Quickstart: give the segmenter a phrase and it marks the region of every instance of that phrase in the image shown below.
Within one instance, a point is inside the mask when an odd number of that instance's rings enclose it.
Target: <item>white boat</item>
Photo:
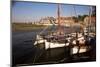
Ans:
[[[85,41],[86,41],[83,35],[82,35],[82,33],[80,33],[78,34],[78,39],[75,39],[71,41],[71,39],[73,39],[73,37],[75,37],[76,36],[75,33],[72,33],[72,36],[71,37],[67,37],[65,38],[67,40],[67,43],[66,43],[64,41],[63,42],[59,42],[55,40],[55,41],[54,40],[53,41],[51,40],[51,41],[49,41],[47,39],[42,38],[42,36],[39,35],[37,35],[37,38],[35,42],[34,45],[37,46],[37,45],[40,45],[43,44],[42,47],[38,47],[43,49],[48,50],[48,49],[61,48],[61,47],[67,47],[70,46],[70,43],[72,43],[72,45],[73,47],[70,49],[71,50],[71,54],[77,54],[79,50],[79,53],[83,53],[89,50],[87,46],[85,46]],[[77,45],[76,40],[79,41],[79,44],[83,46],[80,47],[80,49],[79,49],[79,46],[76,46]],[[53,37],[53,36],[49,36],[49,37]],[[58,39],[61,40],[61,39]],[[74,35],[73,35],[74,34]],[[48,38],[49,39],[49,38]],[[44,47],[44,48],[43,48]]]
[[[86,46],[85,43],[87,39],[89,42],[89,38],[91,37],[88,37],[86,40],[85,35],[90,36],[88,34],[88,32],[86,28],[84,28],[84,34],[82,33],[76,32],[78,33],[74,32],[76,33],[65,34],[65,31],[62,32],[61,27],[62,29],[60,21],[60,8],[58,3],[58,14],[57,12],[58,16],[58,27],[59,27],[57,31],[55,32],[52,33],[54,34],[48,34],[44,36],[40,35],[37,35],[36,40],[34,44],[36,46],[40,45],[39,48],[42,48],[46,50],[51,49],[55,49],[63,47],[65,47],[74,46],[70,48],[70,52],[71,50],[70,54],[74,54],[87,52],[91,47],[90,46]],[[55,24],[52,22],[50,22],[54,24],[53,25]],[[61,34],[62,33],[64,34]]]

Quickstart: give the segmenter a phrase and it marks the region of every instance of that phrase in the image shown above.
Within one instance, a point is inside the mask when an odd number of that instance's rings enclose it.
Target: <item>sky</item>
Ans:
[[[11,12],[12,22],[32,22],[37,21],[42,18],[50,16],[48,17],[57,17],[57,4],[55,3],[47,3],[35,2],[31,2],[19,1],[15,1],[12,3]],[[64,17],[68,16],[72,16],[83,15],[85,14],[88,15],[89,13],[89,6],[83,5],[79,5],[65,4],[60,4],[60,8],[61,6],[60,11],[60,15],[62,16],[66,16]],[[75,11],[74,9],[75,7]]]

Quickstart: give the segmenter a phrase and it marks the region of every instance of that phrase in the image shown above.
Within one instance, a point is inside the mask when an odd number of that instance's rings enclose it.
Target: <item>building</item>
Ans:
[[[46,25],[50,25],[54,24],[57,25],[58,23],[58,18],[50,17],[47,17],[40,19],[41,20],[37,23],[39,24]],[[74,23],[74,19],[71,17],[60,17],[60,24],[63,25],[69,25]]]
[[[91,17],[91,21],[90,18],[89,16],[88,16],[84,18],[84,22],[86,26],[91,24],[92,25],[96,25],[96,17],[94,16]]]
[[[94,16],[91,17],[91,21],[89,16],[85,17],[84,20],[85,25],[89,30],[87,31],[94,32],[95,34],[96,30],[96,17]]]
[[[60,23],[63,25],[67,24],[68,25],[73,24],[74,23],[74,19],[71,17],[60,17]],[[56,23],[58,23],[58,18],[56,18]]]

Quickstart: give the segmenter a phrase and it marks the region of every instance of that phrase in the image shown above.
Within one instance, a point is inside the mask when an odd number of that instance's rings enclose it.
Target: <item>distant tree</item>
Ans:
[[[78,15],[78,20],[81,21],[83,20],[83,16],[82,15]]]
[[[78,22],[78,18],[74,16],[71,18],[75,21],[73,22]]]
[[[84,18],[89,15],[78,15],[78,21],[84,21]]]

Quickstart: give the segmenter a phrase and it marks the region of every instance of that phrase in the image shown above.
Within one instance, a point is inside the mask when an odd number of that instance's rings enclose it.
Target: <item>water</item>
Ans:
[[[24,64],[33,63],[34,58],[35,54],[40,52],[41,50],[40,49],[35,47],[33,44],[35,40],[36,36],[36,34],[40,32],[42,30],[34,30],[32,31],[26,31],[20,32],[22,31],[16,32],[12,32],[12,58],[13,56],[12,61],[14,63],[11,63],[15,65],[18,64]]]
[[[40,53],[42,51],[40,49],[35,47],[34,44],[34,43],[36,39],[36,35],[40,33],[43,29],[37,29],[39,30],[27,31],[20,31],[12,32],[12,58],[13,56],[12,60],[14,61],[12,61],[14,65],[19,64],[24,64],[33,63],[33,62],[35,55]],[[53,28],[49,28],[46,30],[43,32],[47,32],[48,30],[49,29],[50,30]]]
[[[37,29],[39,30],[27,31],[20,31],[12,32],[12,55],[13,59],[12,57],[13,63],[14,65],[19,64],[28,64],[33,63],[34,58],[36,54],[40,54],[41,52],[41,50],[40,49],[35,47],[34,44],[34,43],[36,39],[36,35],[40,33],[43,29]],[[55,27],[47,27],[49,28],[44,31],[43,30],[43,34],[47,32],[49,29],[51,32],[52,29],[55,30],[57,29],[57,27],[53,28]],[[72,31],[69,30],[71,29],[70,28],[66,28],[67,33]]]
[[[40,33],[43,29],[37,29],[39,30],[25,31],[20,31],[12,32],[12,63],[13,65],[26,64],[33,64],[35,56],[37,55],[37,56],[41,54],[42,50],[34,46],[34,43],[36,39],[36,35]],[[68,34],[69,33],[73,30],[74,33],[76,29],[79,30],[81,29],[73,27],[72,30],[70,28],[66,28],[65,30]],[[43,32],[44,33],[48,31],[48,30],[48,29]],[[53,28],[49,28],[49,30],[51,29]]]

